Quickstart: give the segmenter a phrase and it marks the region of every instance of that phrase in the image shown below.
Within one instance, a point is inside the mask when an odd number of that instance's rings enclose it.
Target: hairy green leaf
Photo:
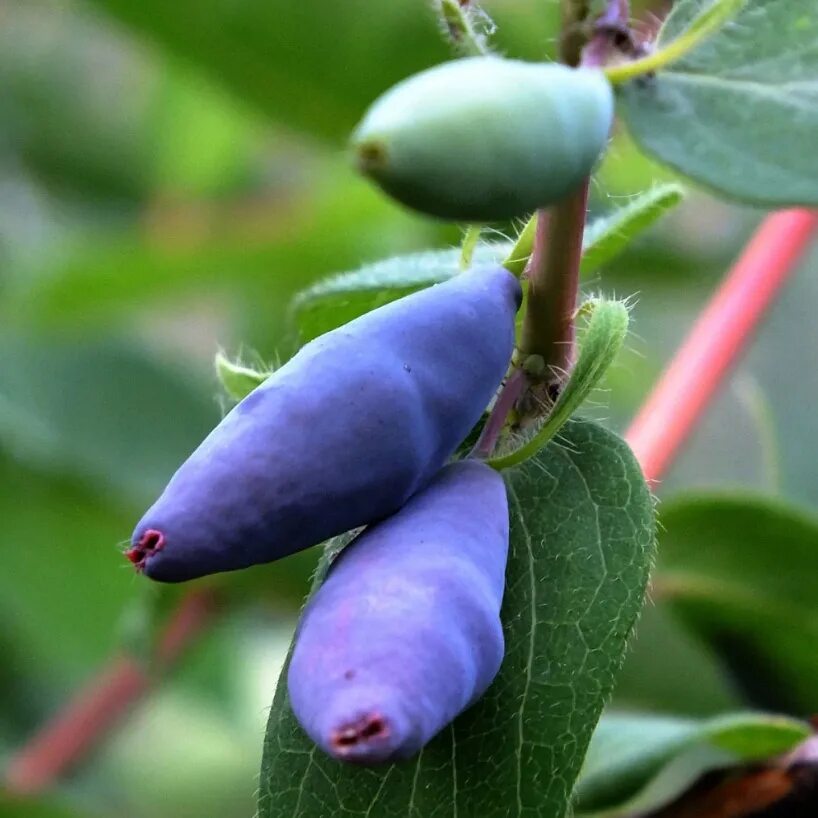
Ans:
[[[355,271],[336,275],[320,282],[298,294],[292,303],[292,313],[303,340],[308,341],[378,307],[416,291],[448,279],[460,272],[460,250],[455,248],[446,250],[430,250],[396,257],[365,265]],[[506,254],[510,246],[505,243],[477,245],[472,256],[472,262],[476,264],[499,262]]]
[[[449,249],[425,251],[392,258],[366,265],[352,272],[341,273],[323,280],[300,292],[293,301],[291,312],[303,340],[307,341],[384,304],[422,288],[444,281],[457,273],[461,266],[461,251]],[[620,253],[641,233],[650,227],[666,212],[681,202],[685,191],[679,184],[663,184],[637,196],[626,205],[591,223],[585,231],[581,271],[586,274],[599,268]],[[469,250],[468,260],[474,264],[501,263],[516,275],[521,275],[527,263],[533,244],[535,222],[533,216],[522,230],[516,242],[482,243]]]
[[[268,378],[272,372],[268,370],[260,370],[229,359],[220,351],[215,357],[214,364],[217,376],[228,397],[235,401],[240,401]]]
[[[581,263],[581,273],[587,274],[600,268],[625,249],[633,240],[650,227],[666,213],[682,202],[685,192],[681,185],[670,183],[656,186],[649,190],[636,196],[625,205],[590,223],[586,229],[583,239],[584,248]]]
[[[795,712],[809,712],[818,698],[818,600],[815,578],[818,574],[818,521],[795,508],[763,497],[700,494],[662,505],[659,559],[653,595],[716,650],[750,699],[761,706]]]
[[[260,818],[307,818],[337,814],[431,818],[478,815],[488,818],[563,818],[589,740],[620,665],[630,631],[640,610],[653,551],[653,514],[651,498],[633,456],[621,440],[593,423],[574,421],[535,458],[507,474],[511,514],[511,545],[503,612],[507,656],[498,677],[484,698],[432,741],[414,760],[378,768],[351,768],[328,758],[312,745],[291,714],[284,681],[279,683],[269,720],[260,783]]]
[[[813,0],[753,0],[733,20],[691,52],[653,78],[639,80],[622,87],[620,94],[621,110],[634,137],[645,150],[687,176],[729,197],[769,206],[818,203],[818,177],[814,171],[813,153],[818,125],[818,21]],[[659,36],[658,47],[672,41],[689,26],[710,0],[679,0]]]
[[[700,721],[668,717],[630,714],[608,714],[602,718],[591,742],[576,792],[576,813],[578,818],[624,818],[628,816],[648,814],[670,802],[687,790],[701,775],[711,770],[754,761],[761,761],[790,750],[812,733],[810,726],[804,722],[780,716],[750,713],[738,713]]]

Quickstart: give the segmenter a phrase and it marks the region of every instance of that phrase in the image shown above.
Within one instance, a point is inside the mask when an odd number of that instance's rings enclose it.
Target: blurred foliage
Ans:
[[[697,720],[618,713],[603,715],[587,754],[581,782],[577,788],[576,815],[591,818],[625,818],[629,816],[649,814],[673,800],[688,789],[704,773],[730,766],[760,762],[792,750],[813,733],[809,724],[792,719],[750,712],[726,715],[706,720]]]
[[[429,8],[420,0],[289,3],[282,0],[0,0],[0,504],[4,565],[0,575],[0,763],[116,649],[145,600],[118,552],[142,508],[217,419],[223,408],[211,361],[220,347],[231,357],[256,348],[267,364],[288,357],[297,343],[290,298],[326,276],[401,253],[454,247],[461,233],[398,209],[355,177],[342,152],[345,135],[369,101],[392,82],[447,55]],[[3,816],[245,816],[252,813],[265,714],[315,555],[310,554],[218,581],[232,602],[230,614],[200,644],[160,695],[135,712],[120,733],[53,794],[58,806],[0,802]],[[588,413],[621,430],[761,214],[722,204],[695,191],[675,212],[587,281],[586,290],[638,296],[630,345]],[[818,325],[808,317],[818,304],[818,254],[812,255],[778,304],[741,369],[767,399],[780,458],[781,491],[787,500],[818,504],[814,445],[818,438],[817,383],[811,377]],[[630,707],[708,716],[748,702],[725,671],[721,648],[660,599],[646,614],[616,696]],[[660,491],[718,486],[765,488],[768,483],[758,416],[735,381],[722,395]],[[485,4],[499,26],[495,45],[506,53],[537,58],[554,50],[556,2],[495,0]],[[619,133],[594,185],[593,211],[602,217],[670,174],[641,157]],[[699,532],[694,545],[679,514],[666,535],[678,560],[707,550],[720,527]],[[781,574],[781,590],[797,619],[808,600],[795,570]],[[743,543],[725,536],[723,571],[744,565]],[[752,661],[776,673],[781,657],[767,650]],[[798,685],[799,708],[815,700]]]
[[[818,697],[818,659],[813,648],[818,640],[818,596],[814,577],[818,574],[818,520],[783,503],[749,495],[707,494],[675,500],[660,512],[664,530],[660,537],[660,555],[654,578],[655,596],[679,615],[688,627],[716,650],[751,703],[761,707],[810,714]]]

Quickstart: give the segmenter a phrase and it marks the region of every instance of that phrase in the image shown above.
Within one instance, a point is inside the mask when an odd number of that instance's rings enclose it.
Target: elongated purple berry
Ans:
[[[437,472],[476,423],[504,375],[514,344],[514,317],[520,301],[520,283],[500,266],[467,271],[444,283],[395,301],[311,342],[238,405],[224,419],[175,474],[161,496],[137,524],[127,556],[147,577],[172,582],[269,562],[395,512]]]
[[[462,461],[445,467],[428,487],[410,500],[397,514],[367,529],[342,552],[306,608],[300,624],[288,674],[288,688],[293,711],[309,736],[325,751],[338,759],[367,764],[411,756],[486,691],[500,667],[504,646],[500,615],[508,548],[508,509],[504,482],[497,472],[477,461]]]

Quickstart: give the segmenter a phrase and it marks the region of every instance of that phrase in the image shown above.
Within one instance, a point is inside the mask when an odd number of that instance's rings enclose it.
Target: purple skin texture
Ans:
[[[500,617],[509,535],[506,489],[499,474],[480,461],[468,460],[446,466],[428,487],[413,497],[397,514],[367,529],[343,550],[307,606],[300,623],[288,673],[289,698],[296,717],[313,741],[329,754],[344,761],[371,764],[410,757],[484,693],[496,675],[503,659],[504,643]]]
[[[521,295],[519,282],[501,266],[475,269],[384,306],[312,341],[232,410],[178,470],[157,500],[136,527],[126,557],[154,581],[176,582],[272,561],[394,513],[437,473],[478,420],[506,372],[514,342],[514,322]]]

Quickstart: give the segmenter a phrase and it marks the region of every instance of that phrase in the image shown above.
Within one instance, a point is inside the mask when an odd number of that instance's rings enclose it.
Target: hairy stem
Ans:
[[[534,354],[541,359],[546,386],[563,381],[573,364],[575,355],[575,313],[579,288],[580,268],[590,180],[586,180],[584,184],[567,198],[552,208],[547,218],[544,211],[539,212],[533,252],[528,270],[529,286],[527,308],[523,323],[520,345],[523,358]],[[560,59],[567,64],[597,66],[605,53],[612,25],[627,26],[628,4],[625,0],[609,0],[603,14],[594,22],[599,28],[592,30],[590,21],[591,3],[578,0],[563,0],[562,9],[563,36],[561,42]],[[530,404],[536,406],[542,402],[536,400]]]
[[[528,292],[519,345],[522,363],[536,355],[541,378],[528,383],[529,375],[520,375],[514,384],[521,420],[543,414],[551,405],[556,386],[564,381],[573,365],[575,354],[575,313],[579,289],[580,267],[590,179],[586,179],[579,189],[549,211],[541,210],[535,216],[533,248],[527,268]],[[607,54],[612,29],[627,29],[629,0],[609,0],[601,16],[590,26],[591,3],[586,0],[562,0],[562,32],[560,58],[569,65],[598,66]],[[505,401],[498,400],[476,452],[488,456],[484,445],[490,441],[496,442],[511,407],[506,408]],[[507,263],[517,276],[523,271],[518,259],[520,247],[527,247],[532,223],[528,222]],[[525,367],[530,375],[533,368]]]

